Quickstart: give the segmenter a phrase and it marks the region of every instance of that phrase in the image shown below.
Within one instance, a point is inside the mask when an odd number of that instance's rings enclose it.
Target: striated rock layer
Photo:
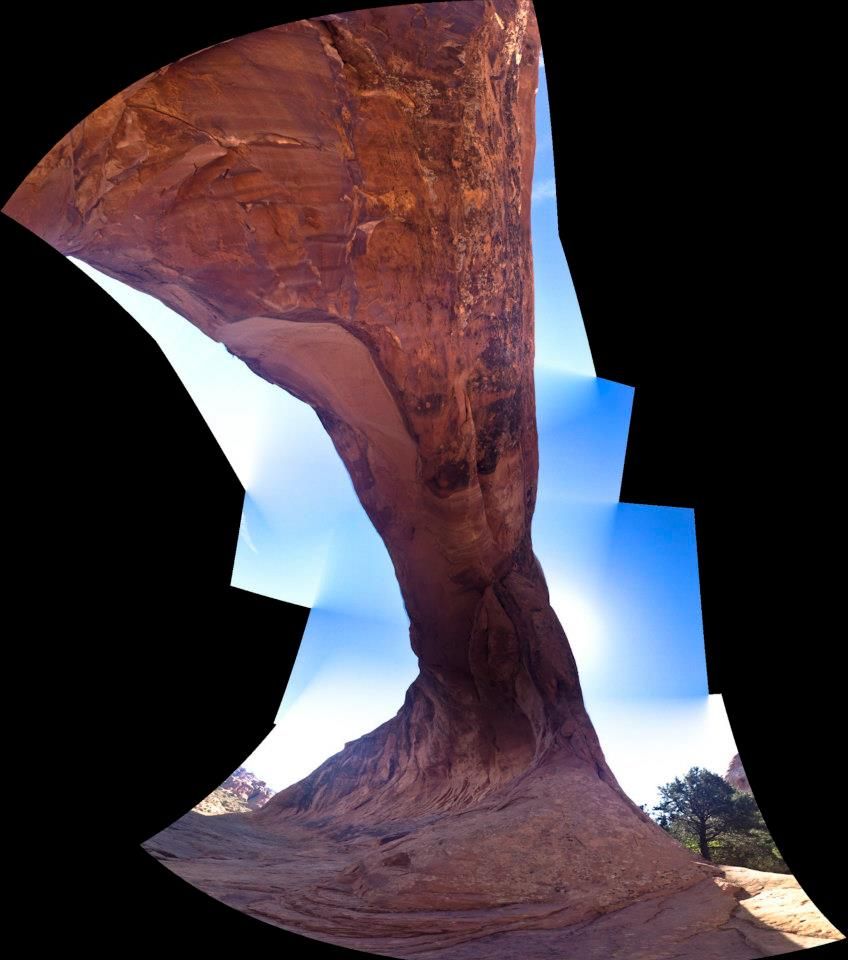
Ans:
[[[437,907],[411,899],[384,910],[362,900],[351,863],[384,843],[383,860],[399,859],[396,841],[364,832],[342,843],[325,832],[288,823],[283,844],[278,831],[257,825],[258,814],[212,818],[189,814],[146,846],[184,878],[228,904],[274,924],[346,947],[383,955],[420,960],[650,960],[749,960],[835,942],[843,937],[812,904],[792,876],[700,863],[693,883],[668,886],[612,904],[605,900],[601,869],[578,879],[572,890],[550,888],[544,900],[479,898],[476,904],[463,897]],[[538,840],[525,851],[535,866],[545,857]],[[501,846],[520,817],[514,814],[500,830]],[[575,911],[575,899],[584,899],[583,910]],[[450,843],[442,856],[451,857],[454,847]],[[604,864],[613,875],[619,864]],[[565,865],[571,859],[567,852],[559,855]],[[410,890],[416,878],[407,877]]]
[[[334,937],[339,924],[391,927],[390,952],[438,949],[500,930],[579,923],[664,891],[675,896],[704,882],[704,868],[630,802],[609,770],[581,697],[577,669],[530,542],[538,469],[533,373],[533,288],[530,211],[539,38],[530,0],[471,0],[360,11],[278,26],[208,48],[143,78],[92,113],[48,153],[3,209],[61,251],[160,299],[267,379],[313,406],[349,472],[357,495],[389,551],[410,619],[410,639],[421,669],[398,714],[253,813],[212,818],[189,814],[149,844],[168,865],[225,900],[294,929]],[[439,947],[423,911],[466,911],[445,922]],[[257,857],[286,869],[250,871]]]

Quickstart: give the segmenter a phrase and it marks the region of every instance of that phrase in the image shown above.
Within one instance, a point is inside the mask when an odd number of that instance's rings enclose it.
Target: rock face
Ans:
[[[737,901],[625,796],[608,766],[583,703],[575,661],[553,609],[530,539],[538,466],[533,373],[533,285],[530,216],[539,38],[530,0],[473,0],[367,10],[278,26],[203,50],[138,81],[91,114],[48,153],[3,209],[58,249],[161,300],[270,381],[314,407],[350,474],[356,493],[391,555],[411,624],[409,637],[421,667],[399,713],[250,815],[212,818],[189,813],[148,845],[175,870],[226,901],[286,927],[402,956],[447,949],[505,931],[564,928],[653,897],[678,896],[707,882],[724,910]]]
[[[539,38],[528,0],[389,7],[285,25],[223,43],[164,68],[117,95],[68,134],[34,170],[3,209],[60,250],[159,298],[245,361],[255,372],[313,405],[349,471],[357,494],[389,550],[411,622],[410,637],[422,669],[398,716],[280,796],[266,814],[396,816],[463,808],[556,759],[587,768],[636,820],[643,820],[615,784],[583,705],[574,661],[529,541],[538,469],[533,380],[533,300],[530,211]]]
[[[751,794],[752,792],[747,776],[741,762],[739,754],[736,754],[732,759],[724,778],[729,784],[739,791]]]
[[[261,808],[275,793],[263,782],[241,766],[217,788],[194,808],[195,812],[207,815],[217,815],[233,813],[244,813]]]

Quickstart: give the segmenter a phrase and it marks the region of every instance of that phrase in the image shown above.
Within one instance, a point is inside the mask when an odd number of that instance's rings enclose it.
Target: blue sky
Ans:
[[[636,803],[654,803],[656,787],[698,764],[723,772],[736,749],[720,697],[707,695],[693,510],[618,503],[633,395],[631,387],[596,378],[579,308],[558,233],[547,93],[542,69],[537,97],[537,146],[532,213],[536,302],[536,375],[540,462],[539,491],[533,530],[535,550],[546,573],[553,603],[574,648],[586,702],[612,770]],[[379,725],[397,711],[418,667],[408,643],[408,622],[388,554],[359,504],[346,471],[312,409],[251,373],[246,366],[164,305],[74,260],[154,337],[185,384],[247,491],[232,579],[234,586],[312,608],[301,647],[273,732],[244,763],[277,790],[301,778],[351,740]]]

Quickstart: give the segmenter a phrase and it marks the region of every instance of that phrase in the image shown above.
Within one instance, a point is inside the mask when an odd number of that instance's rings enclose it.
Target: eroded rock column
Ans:
[[[357,495],[390,552],[411,623],[410,639],[422,669],[399,714],[271,802],[258,816],[340,814],[373,817],[460,808],[556,757],[568,756],[618,791],[584,709],[574,659],[552,608],[530,540],[538,468],[533,375],[533,284],[530,215],[539,37],[528,0],[481,0],[377,9],[289,24],[231,40],[165,67],[122,92],[74,128],[34,170],[3,210],[59,249],[163,301],[266,378],[314,407],[351,476]]]

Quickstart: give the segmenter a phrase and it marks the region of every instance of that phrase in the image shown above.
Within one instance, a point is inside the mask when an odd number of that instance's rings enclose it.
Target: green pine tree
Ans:
[[[659,788],[660,801],[653,809],[654,818],[659,825],[682,843],[709,861],[777,872],[789,872],[769,833],[760,811],[752,796],[736,790],[719,775],[703,768],[692,767],[686,775]]]

